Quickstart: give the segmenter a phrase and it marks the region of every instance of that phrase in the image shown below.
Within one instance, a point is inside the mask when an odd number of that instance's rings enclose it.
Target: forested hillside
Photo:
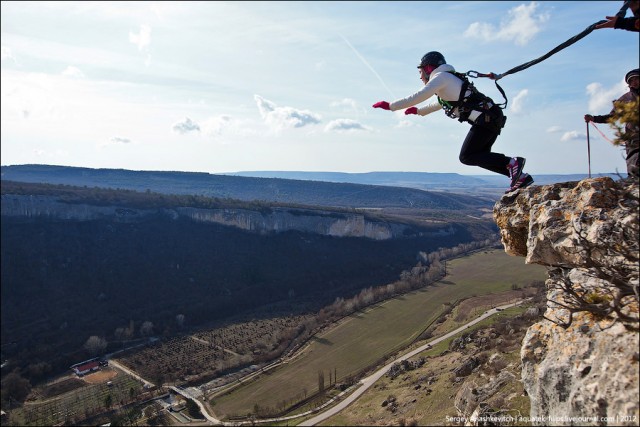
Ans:
[[[50,211],[46,216],[16,215],[3,215],[1,227],[2,291],[2,357],[18,361],[34,380],[52,371],[63,370],[87,355],[83,346],[90,336],[106,337],[112,350],[125,345],[116,330],[134,330],[133,338],[148,336],[172,336],[182,327],[191,328],[228,321],[262,310],[262,315],[291,314],[318,309],[339,297],[349,297],[365,287],[381,285],[397,279],[402,271],[416,264],[419,253],[495,236],[495,226],[491,221],[468,219],[444,224],[450,232],[436,235],[419,230],[430,230],[434,223],[415,220],[408,225],[417,231],[382,241],[364,238],[341,238],[294,230],[261,234],[165,214],[142,216],[128,215],[137,209],[156,209],[160,212],[170,212],[177,207],[188,206],[210,209],[238,208],[263,212],[275,209],[274,205],[215,199],[198,196],[174,196],[122,190],[18,183],[2,181],[3,212],[6,197],[55,198],[63,205],[81,205],[86,212],[106,206],[121,214],[86,220],[61,219]],[[322,215],[345,215],[348,209]]]
[[[37,183],[62,184],[77,186],[112,188],[134,190],[142,192],[149,191],[167,194],[183,194],[203,196],[214,198],[229,198],[247,201],[259,200],[269,202],[339,207],[374,207],[379,208],[390,207],[440,209],[475,209],[481,207],[490,207],[495,200],[480,197],[424,191],[415,189],[375,185],[368,185],[273,178],[260,178],[210,174],[206,173],[160,171],[137,171],[118,169],[96,169],[60,166],[40,165],[18,165],[14,166],[1,166],[2,180]]]

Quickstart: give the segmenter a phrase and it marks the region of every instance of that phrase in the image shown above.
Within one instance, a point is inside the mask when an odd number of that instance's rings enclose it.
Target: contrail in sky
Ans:
[[[372,72],[393,98],[392,100],[396,100],[396,97],[385,83],[381,77],[374,69],[366,60],[352,45],[343,35],[339,34],[340,36],[345,42],[354,52],[358,57]]]

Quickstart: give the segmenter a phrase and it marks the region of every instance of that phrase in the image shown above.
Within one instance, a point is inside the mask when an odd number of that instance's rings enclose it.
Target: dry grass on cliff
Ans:
[[[453,311],[454,315],[453,320],[458,323],[465,323],[470,319],[478,316],[488,309],[515,301],[516,300],[533,296],[538,292],[539,288],[533,287],[526,287],[499,294],[493,294],[474,297],[463,301]]]

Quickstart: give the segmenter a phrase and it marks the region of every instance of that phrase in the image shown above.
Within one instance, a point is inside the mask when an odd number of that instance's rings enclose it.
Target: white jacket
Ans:
[[[435,95],[446,101],[453,102],[458,101],[463,81],[447,71],[455,71],[453,66],[447,64],[443,64],[436,68],[431,74],[429,80],[425,86],[417,92],[407,97],[393,101],[390,105],[390,109],[394,111],[408,108],[423,102]],[[443,108],[437,101],[418,109],[418,114],[424,116]],[[474,121],[481,113],[475,110],[469,115],[469,121]],[[457,107],[453,112],[458,116]],[[467,90],[467,94],[472,93]]]

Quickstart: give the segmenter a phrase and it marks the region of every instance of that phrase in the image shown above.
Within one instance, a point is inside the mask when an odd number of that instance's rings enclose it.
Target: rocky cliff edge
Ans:
[[[525,257],[525,262],[548,266],[549,276],[546,281],[547,305],[544,319],[528,328],[521,347],[522,380],[531,402],[530,418],[536,425],[639,425],[639,407],[638,258],[639,219],[638,212],[638,183],[622,180],[615,181],[607,177],[528,188],[504,196],[495,204],[493,214],[501,233],[502,241],[508,254]]]

